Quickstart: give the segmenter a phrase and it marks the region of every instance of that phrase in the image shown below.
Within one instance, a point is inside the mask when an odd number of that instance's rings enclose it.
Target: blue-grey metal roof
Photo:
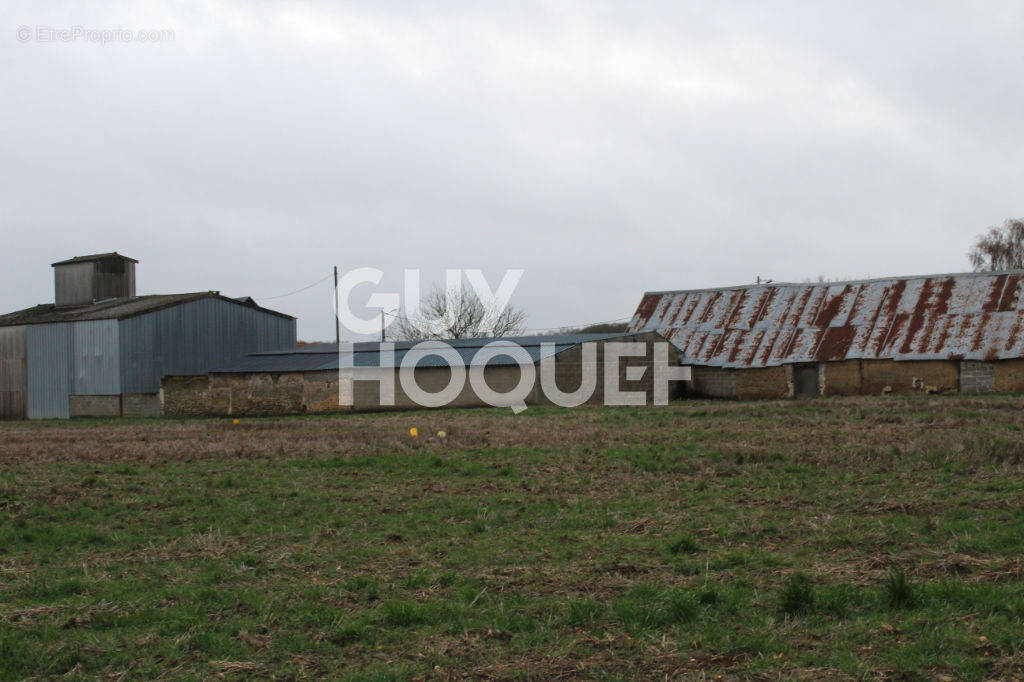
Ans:
[[[625,337],[633,334],[618,332],[599,334],[572,334],[442,340],[436,343],[426,342],[427,346],[412,350],[419,342],[394,342],[394,364],[384,366],[400,366],[410,353],[414,354],[417,367],[447,366],[445,358],[429,351],[432,347],[439,349],[450,347],[456,351],[466,366],[481,364],[475,356],[483,346],[490,344],[507,344],[509,348],[521,347],[534,364],[551,355],[557,355],[574,346],[584,343]],[[339,353],[337,343],[316,343],[285,350],[254,353],[211,369],[211,373],[303,372],[339,369]],[[377,342],[356,342],[352,347],[350,367],[381,367],[381,344]],[[487,359],[487,366],[519,364],[516,356],[498,355]]]
[[[478,348],[496,341],[513,342],[522,346],[540,345],[542,343],[569,344],[573,345],[589,341],[596,341],[633,335],[624,331],[613,333],[592,333],[537,335],[510,337],[495,337],[444,339],[443,343],[456,348]],[[325,353],[338,354],[338,345],[333,342],[315,342],[292,348],[264,352],[260,354],[286,354]],[[350,344],[357,351],[377,351],[381,344],[375,341],[361,341]],[[391,342],[396,350],[409,349],[422,341],[395,341]]]
[[[57,306],[51,303],[38,305],[34,307],[6,314],[0,316],[0,326],[9,326],[110,319],[123,319],[203,299],[217,299],[288,319],[294,319],[292,316],[222,295],[217,292],[208,291],[191,293],[158,295],[148,295],[114,299],[90,304],[69,306]]]

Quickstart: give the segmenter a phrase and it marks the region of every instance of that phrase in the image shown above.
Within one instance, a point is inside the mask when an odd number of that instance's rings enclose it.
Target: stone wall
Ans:
[[[863,360],[861,364],[861,393],[869,395],[887,393],[932,393],[958,390],[959,363],[954,361],[905,361],[883,360]]]
[[[740,371],[738,379],[737,394],[739,398],[745,400],[786,398],[793,396],[792,369],[788,366],[775,366],[777,367],[755,368]]]
[[[740,369],[709,367],[692,367],[693,376],[689,390],[691,394],[702,397],[740,399],[748,400],[785,398],[793,396],[792,371],[789,366],[775,366],[775,367]]]
[[[819,378],[822,396],[895,393],[932,393],[958,390],[960,375],[959,363],[951,361],[846,360],[821,364]],[[689,390],[694,395],[713,398],[766,399],[793,397],[792,366],[784,365],[775,367],[742,369],[693,366],[693,379]],[[1024,361],[1016,368],[995,369],[995,377],[1004,376],[1006,384],[1014,383],[1024,390]]]
[[[601,341],[596,344],[593,359],[588,358],[582,345],[572,347],[559,354],[555,360],[555,388],[562,392],[574,392],[583,385],[584,376],[593,373],[594,390],[585,404],[602,404],[606,401],[607,374],[606,343],[630,343],[641,342],[645,344],[645,353],[641,356],[624,355],[618,358],[617,388],[621,393],[644,394],[621,398],[628,401],[636,400],[640,404],[654,404],[655,371],[654,354],[656,344],[667,344],[668,366],[678,366],[678,350],[656,334],[642,334],[635,338],[629,336]],[[542,391],[538,365],[538,379],[534,398],[538,404],[554,404]],[[681,396],[684,389],[683,382],[669,382],[668,394],[670,398]]]
[[[822,395],[832,396],[856,395],[861,393],[861,360],[844,360],[841,361],[822,363],[821,370],[821,381]]]
[[[208,377],[168,377],[164,379],[164,412],[169,416],[192,416],[202,414],[231,415],[263,415],[321,413],[360,410],[408,409],[422,407],[404,388],[398,370],[393,371],[394,405],[381,406],[379,381],[363,379],[353,381],[353,407],[339,405],[338,394],[339,377],[336,370],[314,372],[231,374],[215,374]],[[584,371],[595,371],[595,390],[588,402],[602,403],[605,391],[605,345],[598,341],[596,358],[593,364],[584,360],[582,347],[569,348],[555,358],[555,384],[561,391],[570,392],[580,387]],[[653,351],[655,342],[666,343],[654,334],[646,334],[637,339],[622,337],[621,341],[643,341],[646,345],[646,356],[623,356],[619,368],[619,391],[640,393],[643,403],[653,403],[654,379]],[[500,365],[484,368],[484,379],[491,390],[500,394],[511,392],[521,382],[521,368],[517,365]],[[418,388],[425,393],[438,393],[446,387],[451,379],[451,368],[442,367],[417,367],[414,371]],[[472,386],[467,368],[467,376],[459,394],[444,406],[465,407],[486,405]],[[536,380],[524,399],[525,404],[550,404],[541,391],[540,367],[536,365]],[[669,363],[676,363],[677,352],[669,345]],[[669,385],[670,395],[682,387]]]
[[[210,393],[209,378],[205,376],[169,376],[162,379],[163,411],[165,416],[174,417],[202,416],[210,414]]]
[[[354,382],[354,410],[365,410],[414,409],[422,407],[403,387],[399,372],[394,370],[394,404],[390,406],[381,406],[379,394],[379,382],[375,381],[358,380]],[[487,384],[494,392],[505,393],[514,389],[520,381],[521,371],[517,365],[501,365],[484,368],[484,377]],[[416,383],[420,390],[427,393],[438,393],[445,389],[451,380],[452,369],[445,367],[417,367],[414,371]],[[444,407],[476,407],[485,405],[471,386],[468,370],[460,392],[456,397],[447,403]],[[525,404],[536,404],[535,394],[531,392],[525,399]]]
[[[994,390],[1000,392],[1024,392],[1024,360],[1005,360],[994,363]]]

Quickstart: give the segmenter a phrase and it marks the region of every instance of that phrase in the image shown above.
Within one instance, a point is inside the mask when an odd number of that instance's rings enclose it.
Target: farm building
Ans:
[[[682,363],[693,368],[690,390],[697,395],[751,399],[801,396],[960,391],[1024,391],[1024,271],[952,274],[813,284],[773,283],[722,288],[645,293],[628,328],[630,332],[658,331],[678,348]]]
[[[294,317],[259,307],[249,299],[234,299],[212,292],[136,296],[135,260],[116,253],[106,253],[54,263],[55,302],[0,316],[0,418],[62,418],[81,416],[160,415],[160,379],[167,374],[204,374],[210,367],[254,351],[293,346],[297,340]]]
[[[433,352],[413,348],[414,342],[393,343],[393,357],[381,352],[382,343],[355,343],[349,361],[354,368],[384,368],[395,389],[392,404],[382,404],[379,381],[358,378],[350,384],[341,382],[340,357],[337,344],[313,344],[285,351],[259,352],[212,368],[207,376],[165,377],[163,387],[165,412],[168,416],[301,414],[358,410],[405,409],[420,407],[402,384],[398,371],[404,361],[415,362],[416,384],[425,392],[436,393],[444,389],[453,375],[446,361]],[[605,395],[605,344],[612,341],[645,343],[645,357],[622,357],[618,374],[619,390],[638,392],[648,404],[653,399],[655,344],[661,344],[669,364],[678,365],[675,349],[656,333],[583,334],[446,340],[466,368],[484,364],[482,372],[489,389],[503,394],[516,388],[522,373],[516,359],[503,354],[485,359],[478,354],[485,345],[501,342],[521,347],[537,370],[537,380],[523,402],[527,405],[550,404],[540,379],[539,364],[549,356],[554,362],[554,383],[560,391],[573,392],[581,386],[587,365],[596,373],[595,390],[587,402],[601,402]],[[467,380],[458,395],[445,403],[446,407],[482,406],[486,403]],[[583,347],[586,343],[594,344],[594,363],[587,362]],[[350,405],[339,405],[339,393],[350,389]],[[627,367],[646,367],[640,378],[627,374]],[[668,385],[668,391],[681,390],[681,384]]]

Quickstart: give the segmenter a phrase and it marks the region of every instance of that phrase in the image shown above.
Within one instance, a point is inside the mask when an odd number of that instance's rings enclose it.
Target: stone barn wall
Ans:
[[[739,398],[745,400],[789,398],[793,396],[792,370],[790,366],[776,366],[778,367],[755,368],[742,371],[738,380],[737,393]]]
[[[843,360],[835,362],[820,363],[819,382],[820,394],[826,396],[895,393],[933,393],[958,391],[963,373],[960,362],[947,361]],[[694,366],[690,393],[699,396],[717,398],[736,398],[745,400],[786,398],[794,395],[791,364],[773,367],[742,369]],[[1001,368],[999,362],[989,376],[996,376],[995,385],[1017,386],[1001,390],[1024,390],[1024,361],[1015,367]],[[975,373],[983,374],[985,370],[971,369]],[[983,380],[979,378],[975,385],[983,385]]]
[[[183,417],[202,416],[210,414],[210,382],[209,377],[205,376],[172,376],[164,377],[162,381],[163,405],[164,416],[175,417]]]
[[[1020,392],[1024,391],[1024,360],[1017,359],[994,362],[994,375],[993,380],[994,390],[998,392]]]
[[[229,374],[221,373],[198,377],[165,377],[163,384],[164,413],[169,416],[224,415],[272,415],[341,412],[352,410],[412,409],[421,407],[403,388],[398,370],[394,370],[394,406],[380,406],[378,380],[354,380],[352,407],[338,405],[338,370],[306,372],[265,372]],[[605,342],[640,340],[646,344],[646,356],[622,356],[619,367],[619,391],[642,393],[645,404],[653,403],[654,379],[653,345],[661,339],[653,334],[646,334],[637,339],[627,337],[597,341],[597,353],[593,368],[596,372],[595,390],[588,403],[603,403],[605,390]],[[590,370],[580,345],[565,350],[555,358],[555,386],[563,392],[574,392],[582,383],[584,370]],[[521,371],[519,365],[495,365],[484,368],[484,377],[491,390],[498,393],[509,393],[520,383]],[[451,379],[451,368],[442,367],[418,367],[414,370],[417,383],[421,391],[434,394],[444,389]],[[445,407],[472,407],[485,405],[470,382],[467,369],[466,380],[459,395]],[[540,367],[536,364],[536,381],[524,401],[527,405],[550,404],[541,390]],[[669,345],[669,363],[675,364],[677,356],[675,349]],[[675,397],[682,387],[669,385],[669,397]],[[629,378],[639,372],[639,378]]]
[[[696,396],[716,398],[742,399],[746,400],[787,398],[793,396],[792,371],[788,365],[762,368],[740,369],[709,367],[692,367],[693,378],[688,392]]]
[[[621,356],[618,361],[618,390],[622,392],[644,393],[643,404],[654,404],[654,351],[656,343],[665,343],[660,336],[652,334],[642,334],[638,338],[626,337],[598,341],[593,363],[586,361],[583,346],[575,346],[562,352],[555,358],[555,388],[564,393],[574,392],[582,386],[585,372],[595,372],[595,389],[586,404],[603,404],[605,399],[606,377],[606,343],[623,343],[642,342],[646,344],[645,356]],[[537,404],[553,404],[541,389],[539,364],[534,399]],[[674,385],[670,384],[668,388],[670,398],[681,396],[684,389],[682,383]],[[677,367],[678,351],[669,344],[668,349],[668,364]],[[630,376],[639,373],[639,377],[631,380]]]

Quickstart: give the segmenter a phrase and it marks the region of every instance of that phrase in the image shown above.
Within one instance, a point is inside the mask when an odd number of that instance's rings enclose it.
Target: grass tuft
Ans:
[[[391,600],[383,604],[380,609],[382,624],[394,627],[408,627],[425,623],[428,619],[428,610],[424,605],[409,601],[401,600]]]
[[[814,610],[816,600],[814,587],[809,577],[800,571],[789,576],[784,583],[780,591],[778,601],[779,610],[788,615],[795,615],[808,613]]]
[[[698,552],[702,549],[698,542],[691,536],[686,534],[682,534],[677,536],[668,544],[667,548],[670,554],[675,555]]]
[[[591,626],[604,614],[605,608],[603,604],[591,599],[584,600],[574,600],[566,603],[564,612],[563,621],[566,625],[575,626]]]
[[[902,569],[893,569],[888,574],[885,585],[885,595],[888,606],[893,609],[904,609],[912,607],[916,605],[918,601],[917,591],[914,586],[908,579]]]

